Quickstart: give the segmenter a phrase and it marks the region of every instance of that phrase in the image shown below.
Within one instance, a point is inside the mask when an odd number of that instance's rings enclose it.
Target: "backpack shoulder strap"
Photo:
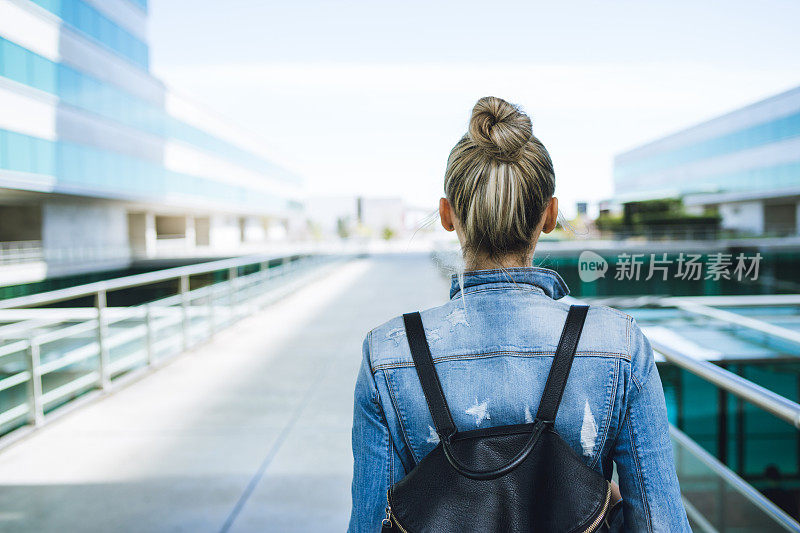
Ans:
[[[432,419],[440,439],[450,437],[457,431],[447,404],[433,361],[419,312],[403,314],[403,318],[408,342],[414,363]]]
[[[537,413],[537,419],[545,421],[554,422],[572,364],[575,353],[589,307],[572,305],[569,310],[563,330],[554,357]]]

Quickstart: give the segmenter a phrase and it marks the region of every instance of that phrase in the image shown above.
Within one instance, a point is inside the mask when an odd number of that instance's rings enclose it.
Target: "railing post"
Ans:
[[[30,376],[28,382],[29,423],[37,427],[41,426],[44,421],[44,417],[42,399],[42,386],[41,375],[39,370],[40,360],[40,346],[33,336],[31,336],[28,343],[27,355],[26,359],[28,372]]]
[[[99,386],[105,391],[109,390],[110,385],[109,353],[107,343],[108,331],[106,318],[107,296],[105,290],[101,290],[96,293],[97,328],[98,358]]]
[[[211,339],[214,334],[214,313],[213,309],[214,305],[214,288],[213,283],[205,287],[207,291],[207,324],[206,339]]]
[[[260,263],[260,283],[263,285],[259,288],[262,290],[264,289],[263,284],[268,280],[270,276],[269,267],[269,261],[265,261]]]
[[[237,267],[229,267],[228,286],[228,300],[229,304],[231,321],[235,320],[235,296],[236,286],[238,271]]]
[[[210,326],[209,324],[210,332],[210,337],[216,335],[218,327],[218,320],[217,316],[216,303],[217,296],[219,291],[216,283],[212,283],[209,287],[210,291],[210,309],[209,314]]]
[[[148,302],[145,306],[145,323],[146,333],[145,337],[146,349],[146,364],[148,367],[153,365],[154,359],[154,336],[152,314],[152,305]]]
[[[269,285],[269,280],[271,277],[271,272],[268,261],[262,261],[260,267],[260,274],[257,288],[256,289],[257,296],[256,297],[257,310],[260,310],[263,306],[263,300],[262,298],[263,294],[267,292]]]
[[[179,287],[181,304],[182,322],[181,326],[182,330],[182,343],[183,351],[187,351],[189,347],[189,319],[188,312],[189,302],[188,298],[189,286],[189,278],[186,274],[180,277],[180,283]]]

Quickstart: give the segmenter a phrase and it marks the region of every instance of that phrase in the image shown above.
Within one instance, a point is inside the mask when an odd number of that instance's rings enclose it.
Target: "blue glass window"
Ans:
[[[638,177],[648,173],[675,167],[708,158],[724,155],[770,143],[777,142],[800,135],[800,112],[775,119],[718,137],[679,148],[639,159],[618,164],[615,169],[615,180],[619,186],[623,185],[634,184],[639,181]]]
[[[130,0],[131,2],[132,3],[136,5],[140,8],[146,12],[148,8],[148,4],[147,0]]]
[[[27,57],[25,49],[7,40],[0,40],[2,56],[0,59],[0,64],[2,64],[3,75],[8,78],[18,82],[27,84],[29,80],[28,78]]]
[[[7,132],[6,138],[7,144],[8,169],[21,172],[32,172],[32,154],[31,137],[14,132]]]
[[[55,143],[43,139],[31,138],[31,171],[35,173],[46,175],[55,175],[56,171],[55,156]]]
[[[218,201],[225,200],[261,208],[279,205],[283,202],[266,193],[199,177],[168,171],[160,166],[144,160],[73,143],[50,141],[0,129],[0,169],[5,169],[51,175],[56,178],[55,192],[71,192],[79,189],[84,193],[91,191],[100,196],[112,193],[116,196],[163,198],[165,194],[189,195]]]
[[[4,130],[0,130],[0,169],[9,168],[8,156],[7,155],[7,132]]]
[[[90,5],[80,0],[32,0],[38,5],[59,17],[80,32],[92,38],[138,66],[148,70],[149,63],[149,52],[146,44],[112,21]]]
[[[29,77],[31,85],[38,89],[52,94],[56,92],[56,68],[55,64],[40,56],[33,54],[29,54]]]

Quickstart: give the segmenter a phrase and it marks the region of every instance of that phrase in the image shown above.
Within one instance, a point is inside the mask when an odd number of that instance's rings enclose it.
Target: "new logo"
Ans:
[[[592,282],[602,277],[604,277],[608,269],[608,263],[602,256],[592,251],[586,250],[581,253],[578,260],[579,276],[582,282]]]

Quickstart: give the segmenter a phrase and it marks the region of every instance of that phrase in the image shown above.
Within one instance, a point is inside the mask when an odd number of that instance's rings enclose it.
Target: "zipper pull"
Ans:
[[[391,509],[389,505],[387,505],[386,508],[386,516],[382,521],[382,530],[387,531],[391,531],[392,527],[391,516]]]

